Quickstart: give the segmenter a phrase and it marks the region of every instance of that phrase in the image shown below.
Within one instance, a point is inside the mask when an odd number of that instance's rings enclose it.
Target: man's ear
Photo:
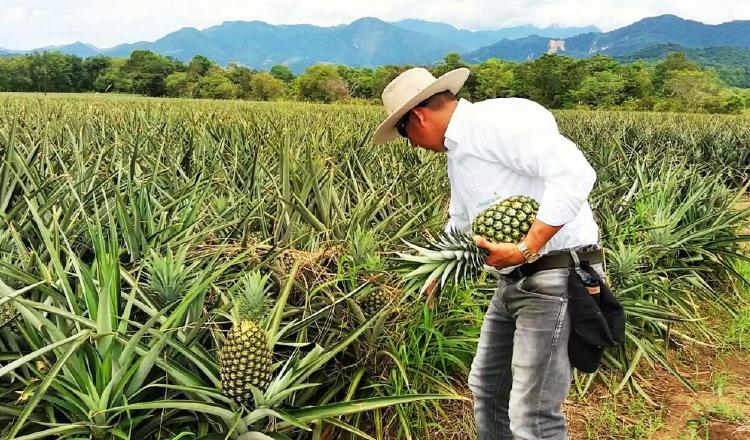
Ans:
[[[416,120],[421,126],[425,126],[426,125],[426,121],[427,113],[429,109],[425,107],[419,107],[412,109],[412,114],[411,118],[415,118],[415,122]]]

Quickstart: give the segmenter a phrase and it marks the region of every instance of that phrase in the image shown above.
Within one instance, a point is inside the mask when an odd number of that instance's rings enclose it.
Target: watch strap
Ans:
[[[516,246],[523,255],[527,263],[531,263],[539,259],[539,254],[534,252],[529,249],[523,240],[516,244]]]

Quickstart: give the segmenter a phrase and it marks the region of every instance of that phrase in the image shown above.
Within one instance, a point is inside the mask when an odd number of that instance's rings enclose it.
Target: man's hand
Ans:
[[[474,236],[474,239],[477,246],[488,251],[489,255],[485,259],[486,264],[500,269],[518,265],[526,262],[525,258],[519,249],[514,244],[504,243],[497,244],[489,242],[486,238],[479,236]]]

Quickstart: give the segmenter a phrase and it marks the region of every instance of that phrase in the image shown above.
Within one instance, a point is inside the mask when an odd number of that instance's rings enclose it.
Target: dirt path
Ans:
[[[687,392],[678,388],[665,396],[665,402],[669,409],[665,422],[665,429],[653,437],[656,440],[668,440],[680,438],[695,438],[716,440],[741,439],[750,438],[750,380],[748,376],[750,369],[750,361],[747,355],[717,356],[713,363],[704,366],[695,374],[698,389],[695,393]]]

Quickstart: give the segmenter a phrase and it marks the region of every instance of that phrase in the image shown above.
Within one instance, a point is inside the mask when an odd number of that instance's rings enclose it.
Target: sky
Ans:
[[[388,21],[413,18],[449,23],[457,27],[471,30],[492,29],[525,24],[540,26],[578,26],[595,25],[606,32],[646,17],[669,13],[710,24],[716,24],[732,20],[750,19],[750,0],[627,0],[512,0],[264,0],[22,0],[0,0],[0,48],[23,50],[82,41],[103,48],[122,43],[157,39],[170,32],[189,26],[201,29],[230,20],[259,20],[274,24],[308,23],[325,26],[347,23],[365,16],[373,16]]]

